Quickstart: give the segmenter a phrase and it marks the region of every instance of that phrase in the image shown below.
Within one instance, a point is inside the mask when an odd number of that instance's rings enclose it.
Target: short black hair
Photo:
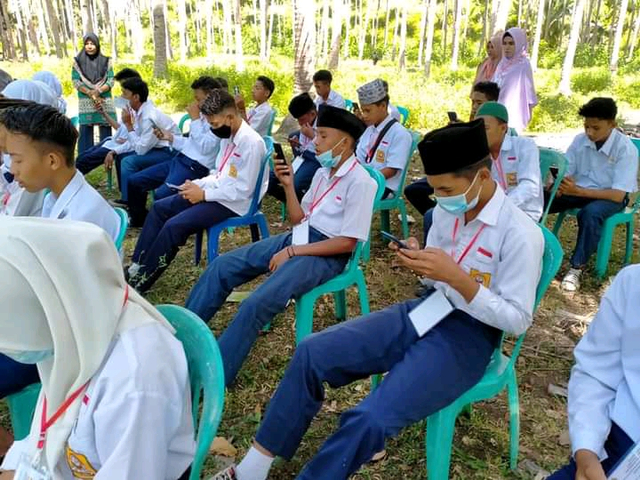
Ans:
[[[64,156],[67,167],[74,167],[74,152],[78,136],[78,132],[69,119],[56,108],[46,105],[33,103],[25,106],[12,107],[4,110],[0,115],[0,123],[11,133],[24,135],[37,142],[45,143],[59,151]]]
[[[116,73],[114,77],[115,81],[122,82],[130,78],[142,78],[139,72],[134,69],[130,68],[123,68],[123,69]]]
[[[387,105],[388,106],[390,102],[390,98],[388,94],[378,101],[373,103],[374,105],[379,106],[383,104]]]
[[[121,87],[132,92],[132,94],[137,94],[141,102],[143,103],[147,101],[149,93],[148,84],[141,79],[133,77],[126,80],[122,83]]]
[[[198,89],[208,94],[215,89],[222,88],[219,82],[213,78],[209,76],[201,76],[194,81],[191,85],[191,89],[195,90]]]
[[[257,77],[257,81],[260,81],[266,90],[267,89],[269,92],[269,98],[271,97],[275,90],[275,83],[270,78],[261,75]]]
[[[488,168],[491,172],[492,165],[492,161],[490,156],[488,156],[483,159],[473,164],[459,169],[450,173],[455,177],[462,177],[466,178],[471,181],[475,178],[477,172],[483,168]]]
[[[215,89],[209,94],[200,107],[201,112],[205,115],[214,115],[222,113],[226,108],[231,108],[235,111],[237,111],[234,97],[228,92],[222,89]]]
[[[318,70],[313,76],[313,81],[316,82],[316,81],[323,82],[330,84],[332,83],[332,75],[330,71],[326,70]]]
[[[223,77],[214,77],[215,80],[220,84],[220,88],[222,88],[228,91],[228,87],[229,88],[227,80]]]
[[[472,90],[483,94],[487,97],[488,101],[498,101],[500,92],[500,88],[497,83],[489,81],[482,81],[484,82],[479,82],[474,85]]]
[[[595,97],[585,104],[579,109],[579,115],[586,118],[596,118],[602,120],[615,120],[617,115],[617,107],[616,103],[612,98],[604,97]]]

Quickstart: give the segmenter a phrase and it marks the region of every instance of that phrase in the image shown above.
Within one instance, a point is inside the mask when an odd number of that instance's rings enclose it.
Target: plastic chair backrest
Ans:
[[[401,122],[404,126],[407,123],[410,115],[410,112],[408,108],[402,106],[396,105],[396,107],[399,112],[401,116]]]
[[[640,156],[640,138],[630,137],[630,139],[634,145],[635,145],[638,150]]]
[[[566,172],[567,164],[567,160],[564,154],[556,150],[541,147],[539,148],[540,162],[540,169],[542,182],[545,182],[551,167],[555,167],[559,170],[557,176],[554,180],[554,183],[550,192],[550,199],[543,213],[540,223],[543,224],[545,221],[560,184]]]
[[[271,137],[272,136],[273,128],[275,122],[276,116],[277,113],[275,109],[273,109],[271,116],[269,125],[267,133],[267,136]]]
[[[74,116],[70,118],[70,120],[73,126],[77,129],[79,125],[79,118],[78,116]]]
[[[351,112],[353,112],[353,101],[348,99],[345,99],[345,109]]]
[[[254,189],[252,201],[248,213],[244,216],[252,216],[256,214],[260,205],[260,193],[264,176],[265,175],[266,165],[271,163],[271,159],[273,151],[273,137],[267,136],[263,137],[266,147],[266,153],[262,161],[259,173],[257,178],[256,185]]]
[[[156,305],[158,310],[176,330],[176,336],[183,345],[188,364],[192,399],[192,406],[197,443],[195,458],[192,464],[190,478],[192,480],[199,479],[204,461],[209,452],[209,448],[215,436],[223,413],[225,388],[224,377],[224,371],[220,352],[213,334],[205,322],[192,312],[182,307],[174,305]],[[202,412],[198,423],[197,419],[200,405],[201,392],[202,394]]]
[[[383,175],[379,171],[372,167],[368,166],[363,166],[374,180],[377,185],[377,190],[374,198],[373,211],[376,211],[380,206],[386,186],[386,181]],[[358,265],[363,250],[367,242],[372,241],[370,239],[366,242],[358,242],[358,243],[353,253],[348,266],[345,270],[347,270]]]
[[[190,120],[190,115],[188,114],[186,114],[181,117],[181,118],[178,125],[179,130],[184,134],[185,132],[183,129],[186,123],[186,122]]]
[[[402,172],[399,186],[396,195],[396,199],[403,195],[406,178],[408,172],[410,167],[411,159],[417,148],[417,144],[418,144],[421,138],[421,134],[417,131],[409,130],[412,136],[412,144],[409,153],[406,165]]]
[[[120,218],[120,230],[118,234],[118,237],[115,243],[116,249],[120,251],[122,249],[123,245],[126,235],[129,223],[129,218],[128,213],[123,209],[118,207],[114,209]]]

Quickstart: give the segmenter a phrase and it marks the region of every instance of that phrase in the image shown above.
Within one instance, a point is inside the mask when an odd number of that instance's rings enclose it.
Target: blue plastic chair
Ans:
[[[502,341],[493,356],[482,379],[473,387],[445,408],[433,414],[427,419],[426,438],[427,473],[428,480],[445,480],[449,478],[450,461],[456,418],[464,410],[469,409],[472,403],[495,397],[506,388],[508,393],[510,416],[510,469],[516,469],[519,446],[519,405],[517,379],[515,365],[525,334],[518,336],[510,357],[502,353]],[[563,254],[562,248],[557,238],[545,227],[540,224],[544,237],[545,243],[542,272],[537,288],[534,312],[542,299],[551,282],[561,266]]]
[[[209,263],[218,256],[218,251],[219,235],[224,229],[245,226],[252,226],[252,232],[253,241],[259,240],[253,230],[253,226],[257,225],[260,234],[263,239],[269,237],[268,223],[265,216],[260,210],[260,192],[264,176],[267,170],[267,165],[271,162],[271,158],[273,151],[273,139],[270,137],[264,137],[267,150],[262,162],[253,195],[253,198],[248,213],[239,217],[233,217],[212,226],[207,229],[208,246],[207,249],[207,256]],[[198,265],[201,259],[203,232],[196,233],[195,250],[195,264]]]
[[[550,199],[539,222],[540,224],[544,225],[549,211],[566,171],[567,163],[567,159],[563,153],[549,148],[539,148],[541,177],[543,185],[550,173],[550,169],[553,167],[557,168],[557,174],[550,192]]]
[[[396,107],[399,112],[401,116],[401,122],[404,127],[408,122],[410,114],[410,112],[408,108],[402,106],[396,105]]]
[[[267,133],[267,136],[270,137],[272,136],[273,129],[277,113],[278,112],[274,109],[273,109]]]
[[[633,252],[633,235],[635,227],[635,218],[636,214],[640,208],[640,195],[636,195],[636,197],[632,204],[624,209],[624,210],[609,217],[604,221],[596,255],[595,268],[596,275],[598,279],[603,279],[607,272],[615,229],[619,225],[626,225],[626,238],[624,264],[629,264],[631,260]],[[554,234],[557,236],[564,220],[567,215],[577,216],[580,209],[571,209],[558,214],[553,230]],[[632,141],[640,153],[640,139],[636,138],[631,138]]]
[[[221,355],[216,341],[211,331],[205,322],[192,312],[182,307],[174,305],[156,305],[158,310],[176,330],[176,336],[183,345],[188,363],[192,400],[192,410],[197,442],[195,457],[191,466],[190,480],[197,480],[201,478],[202,466],[209,452],[210,445],[215,437],[223,413],[225,392],[224,373]],[[199,423],[198,417],[202,397],[202,407]]]
[[[322,295],[333,293],[334,297],[336,317],[340,320],[347,319],[346,289],[353,285],[357,287],[359,292],[361,315],[369,314],[369,301],[365,277],[360,264],[360,257],[367,242],[358,242],[358,243],[344,271],[339,275],[306,293],[295,300],[296,318],[296,344],[300,343],[306,336],[312,333],[313,327],[313,313],[316,300]],[[370,175],[377,183],[377,189],[374,204],[379,201],[385,191],[385,179],[379,171],[367,166],[365,167]]]

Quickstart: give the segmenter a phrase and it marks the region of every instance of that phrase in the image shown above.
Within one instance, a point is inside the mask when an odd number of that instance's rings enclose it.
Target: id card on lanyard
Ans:
[[[218,177],[219,178],[222,174],[224,168],[228,162],[235,150],[235,144],[231,143],[225,148],[225,150],[223,154],[222,161],[219,169],[217,169],[216,177]]]
[[[419,337],[423,336],[434,327],[455,309],[442,290],[436,290],[409,313],[409,317]],[[465,248],[456,262],[459,266],[478,239],[486,225],[482,224],[470,242]],[[456,218],[452,235],[452,239],[454,246],[450,256],[455,259],[455,246],[459,225],[460,218]]]
[[[337,178],[333,182],[322,194],[316,201],[319,188],[323,185],[319,184],[316,188],[312,198],[312,202],[308,212],[299,224],[294,227],[292,233],[292,245],[304,245],[309,243],[309,220],[313,212],[326,196],[336,187],[339,182],[355,168],[358,163],[357,159],[354,159],[353,163],[346,173],[342,176]]]

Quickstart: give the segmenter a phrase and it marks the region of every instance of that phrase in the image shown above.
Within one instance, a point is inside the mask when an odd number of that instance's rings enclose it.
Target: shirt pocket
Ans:
[[[469,255],[469,259],[464,263],[469,276],[477,282],[489,289],[491,286],[495,276],[498,261],[496,252],[486,247],[480,246],[473,248],[472,254]]]

